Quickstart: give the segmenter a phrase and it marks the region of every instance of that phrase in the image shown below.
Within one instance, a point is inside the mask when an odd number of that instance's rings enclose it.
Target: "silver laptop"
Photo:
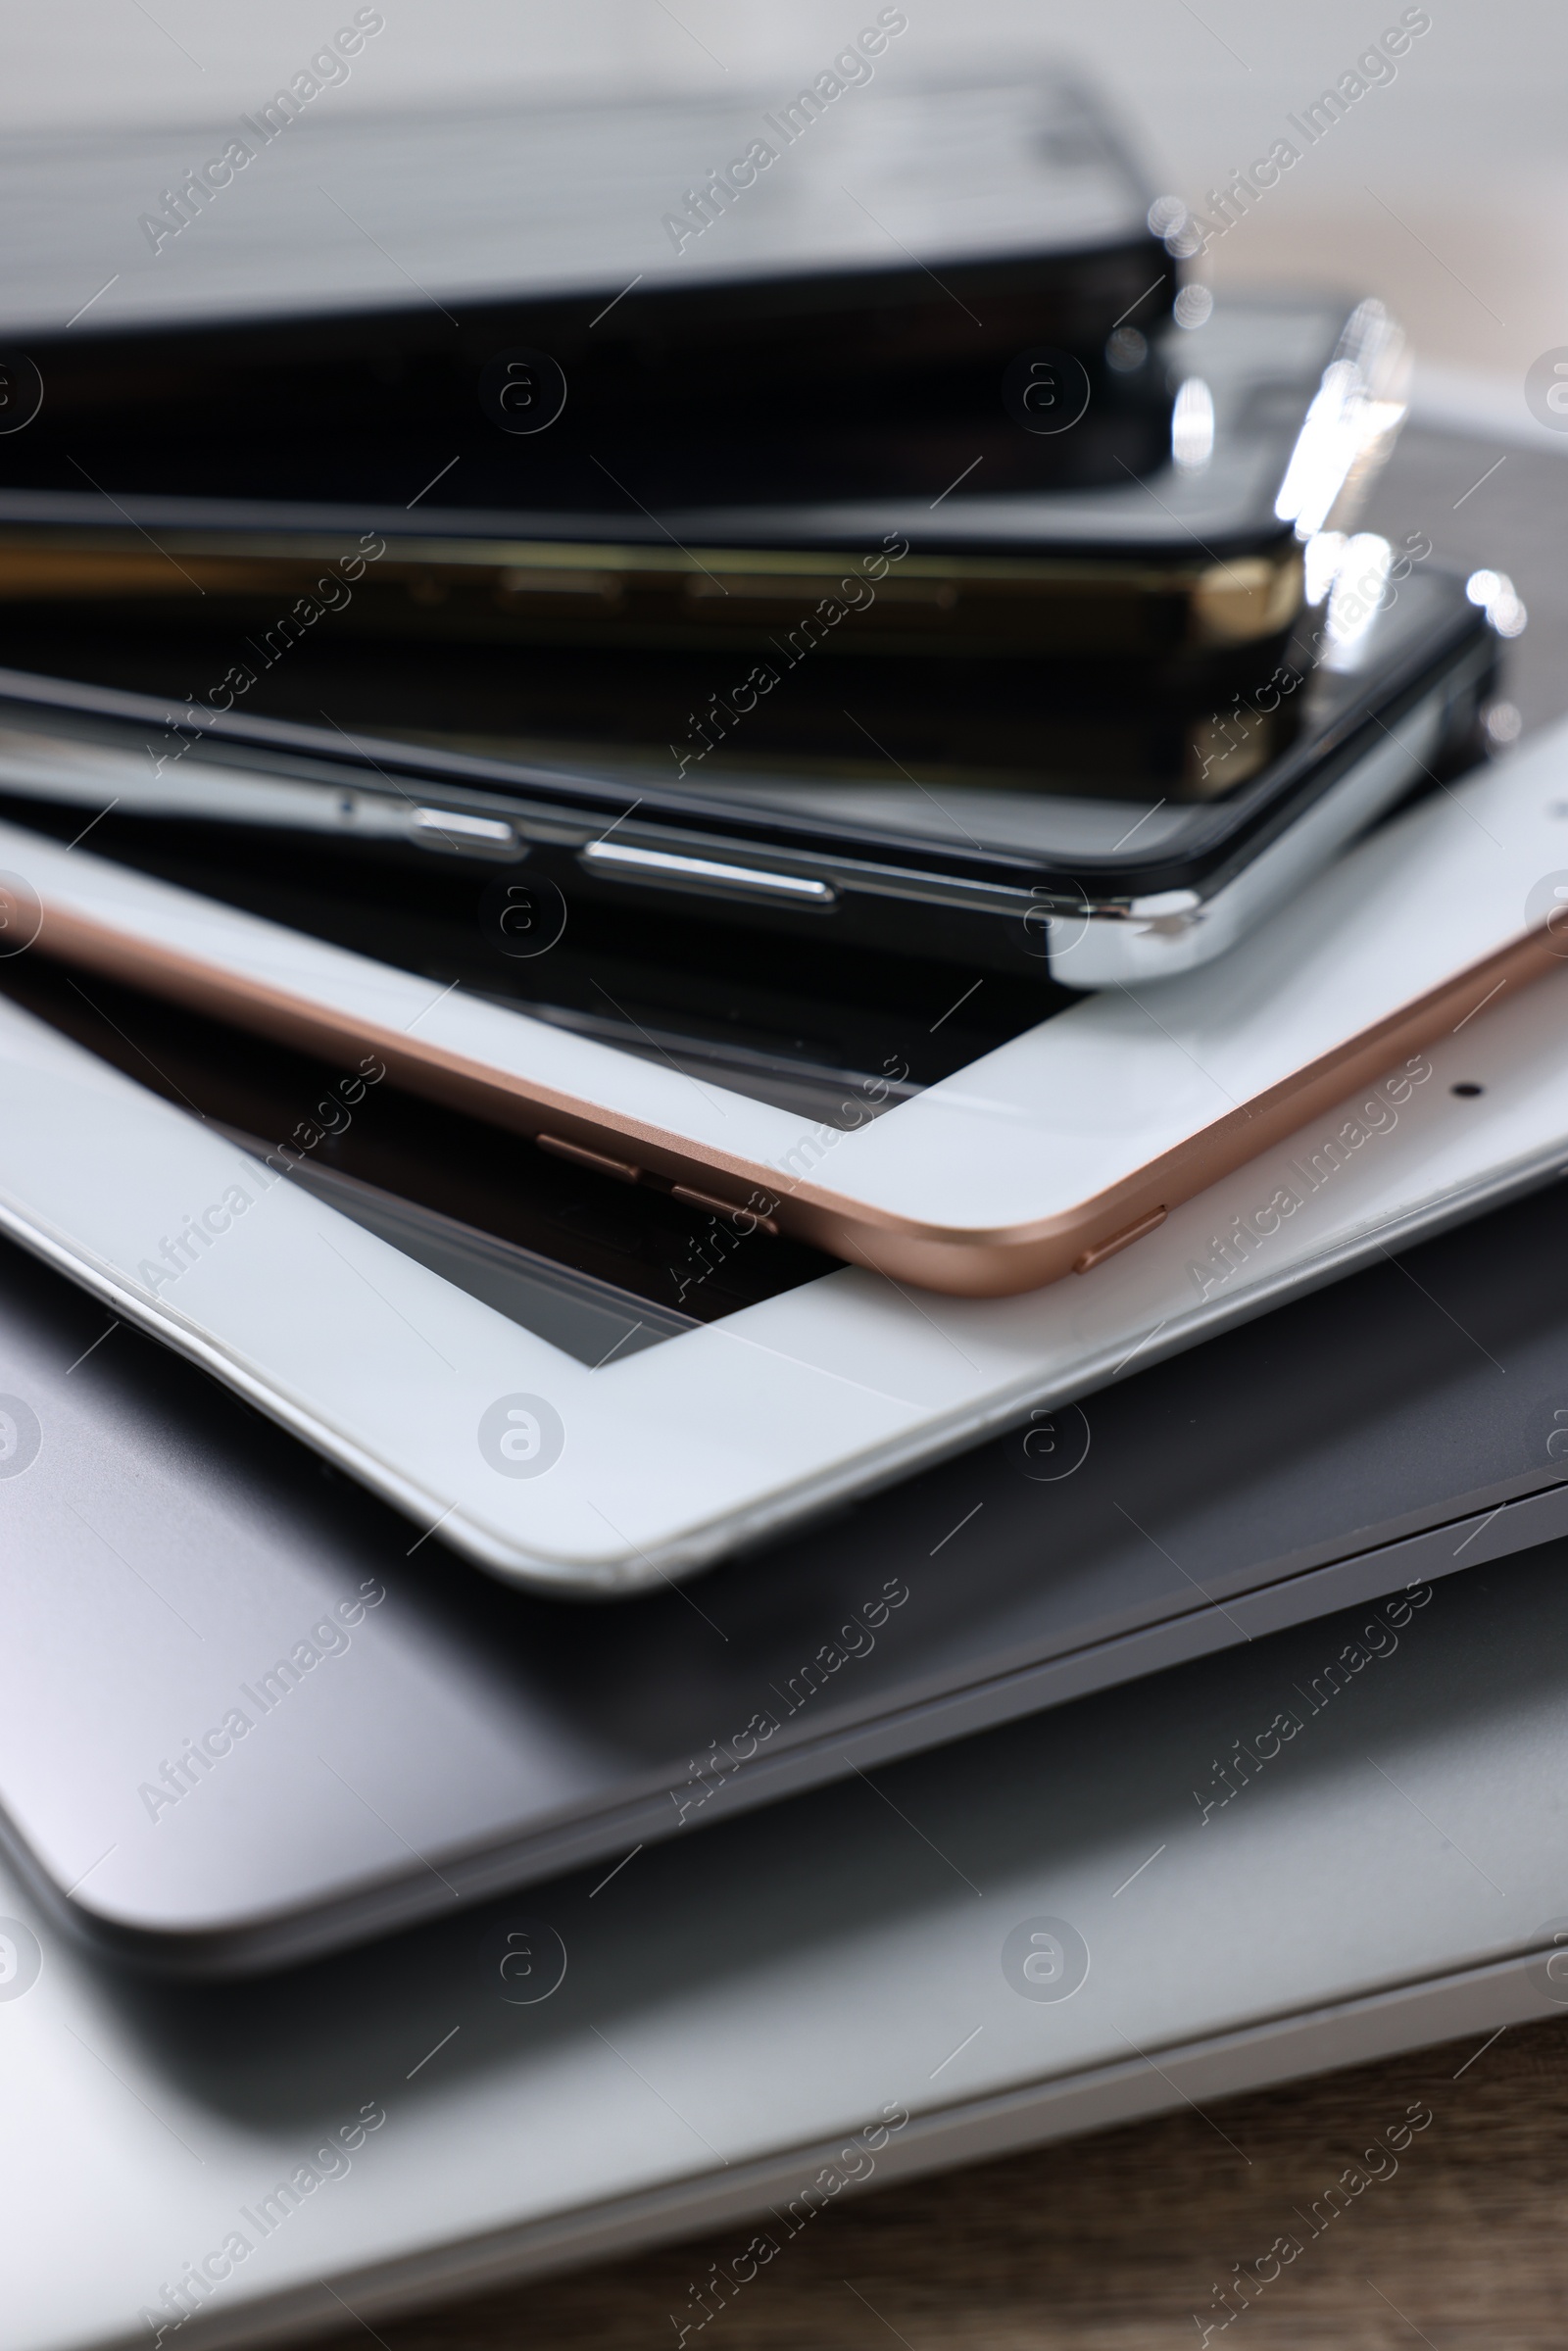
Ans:
[[[1564,2001],[1560,1791],[1568,1756],[1568,1547],[1560,1542],[1196,1661],[638,1853],[468,1914],[446,1895],[447,1915],[409,1934],[255,1984],[164,1984],[92,1964],[10,1876],[0,1877],[0,2044],[6,2072],[7,2351],[111,2351],[174,2342],[203,2351],[366,2323],[403,2307],[702,2229],[720,2231],[691,2288],[672,2294],[672,2333],[751,2294],[842,2194],[1185,2101],[1198,2106],[1227,2166],[1250,2152],[1228,2095],[1271,2080],[1466,2036],[1417,2072],[1406,2110],[1368,2118],[1396,2153],[1366,2156],[1377,2177],[1422,2161],[1461,2065],[1485,2070],[1495,2032]],[[85,1781],[108,1760],[84,1746],[81,1711],[7,1737],[59,1783]],[[143,1507],[155,1515],[190,1460],[157,1426],[172,1392],[121,1425],[144,1449]],[[272,1816],[279,1848],[314,1849],[324,1777],[302,1777]],[[197,1792],[228,1813],[236,1867],[268,1863],[262,1831],[215,1778]],[[102,1704],[140,1705],[142,1655],[128,1646],[98,1683]],[[255,1495],[240,1445],[213,1466],[218,1509]],[[360,1758],[366,1798],[411,1834],[408,1783],[400,1802]],[[66,1660],[89,1613],[73,1607],[54,1644]],[[1328,2219],[1281,2217],[1303,2250]],[[407,1665],[399,1692],[410,1738],[420,1736]],[[372,1646],[357,1646],[318,1670],[347,1675]],[[261,1531],[285,1543],[310,1513]]]

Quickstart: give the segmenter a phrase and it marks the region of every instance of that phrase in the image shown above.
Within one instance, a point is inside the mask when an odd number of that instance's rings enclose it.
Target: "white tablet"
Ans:
[[[667,1317],[599,1361],[544,1337],[526,1303],[503,1310],[322,1198],[211,1125],[172,1106],[14,1004],[0,1005],[0,1058],[8,1114],[0,1131],[0,1225],[396,1502],[416,1524],[488,1566],[548,1590],[608,1592],[681,1574],[822,1507],[1096,1385],[1554,1171],[1568,1150],[1568,981],[1545,949],[1544,977],[1516,993],[1484,970],[1453,1010],[1442,1043],[1383,1053],[1372,1082],[1321,1110],[1107,1262],[1025,1297],[946,1298],[855,1267],[813,1278],[698,1328]],[[1269,937],[1158,1000],[1176,1053],[1216,1055],[1229,1010],[1262,1059],[1267,983],[1280,1018],[1343,1018],[1397,965],[1440,987],[1461,957],[1495,956],[1557,902],[1563,739],[1554,736],[1386,828],[1305,895]],[[1004,1124],[988,1064],[980,1072],[899,1105],[870,1127],[825,1147],[846,1156],[905,1129],[958,1146],[971,1108],[966,1165],[978,1189],[996,1180],[986,1155]],[[1043,1033],[1081,1022],[1098,1051],[1102,1091],[1131,1108],[1152,1049],[1122,1000],[1085,1003]],[[1061,1107],[1048,1097],[1018,1112],[1039,1146]],[[50,887],[107,890],[74,853]],[[424,986],[413,1017],[421,1027],[448,1011]],[[632,1064],[627,1092],[653,1075],[696,1094],[672,1073]],[[0,855],[19,865],[35,845],[11,833]],[[737,1117],[759,1106],[725,1094]]]

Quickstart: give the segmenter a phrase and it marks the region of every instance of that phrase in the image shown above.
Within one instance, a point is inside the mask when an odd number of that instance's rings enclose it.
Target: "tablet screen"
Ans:
[[[627,1186],[546,1155],[526,1139],[405,1094],[390,1083],[246,1034],[93,973],[75,974],[35,955],[0,961],[0,992],[101,1055],[138,1083],[205,1120],[339,1211],[587,1365],[596,1366],[815,1279],[835,1262],[802,1244],[753,1229],[747,1233],[650,1185]]]

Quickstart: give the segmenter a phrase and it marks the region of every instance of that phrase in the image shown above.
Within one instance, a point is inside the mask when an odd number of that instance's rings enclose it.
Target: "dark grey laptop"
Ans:
[[[215,1974],[266,1969],[592,1862],[611,1872],[652,1841],[1318,1614],[1401,1592],[1568,1531],[1568,1266],[1557,1244],[1563,1194],[1555,1186],[868,1500],[807,1536],[656,1597],[600,1606],[547,1602],[490,1584],[195,1372],[103,1314],[75,1291],[11,1249],[0,1255],[0,1658],[6,1682],[0,1834],[41,1902],[102,1949],[156,1968]],[[1193,1800],[1222,1804],[1246,1759],[1216,1754]],[[1298,1696],[1302,1720],[1369,1662],[1367,1650]],[[1374,1641],[1400,1639],[1397,1601]]]

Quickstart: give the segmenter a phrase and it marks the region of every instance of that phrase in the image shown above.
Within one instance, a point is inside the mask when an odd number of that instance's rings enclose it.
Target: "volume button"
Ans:
[[[1072,1271],[1076,1274],[1083,1274],[1159,1227],[1166,1220],[1168,1209],[1162,1204],[1085,1251],[1073,1262]]]
[[[637,1183],[644,1172],[640,1166],[591,1150],[567,1140],[545,1133],[539,1133],[533,1138],[540,1149],[590,1170],[626,1183]]]

